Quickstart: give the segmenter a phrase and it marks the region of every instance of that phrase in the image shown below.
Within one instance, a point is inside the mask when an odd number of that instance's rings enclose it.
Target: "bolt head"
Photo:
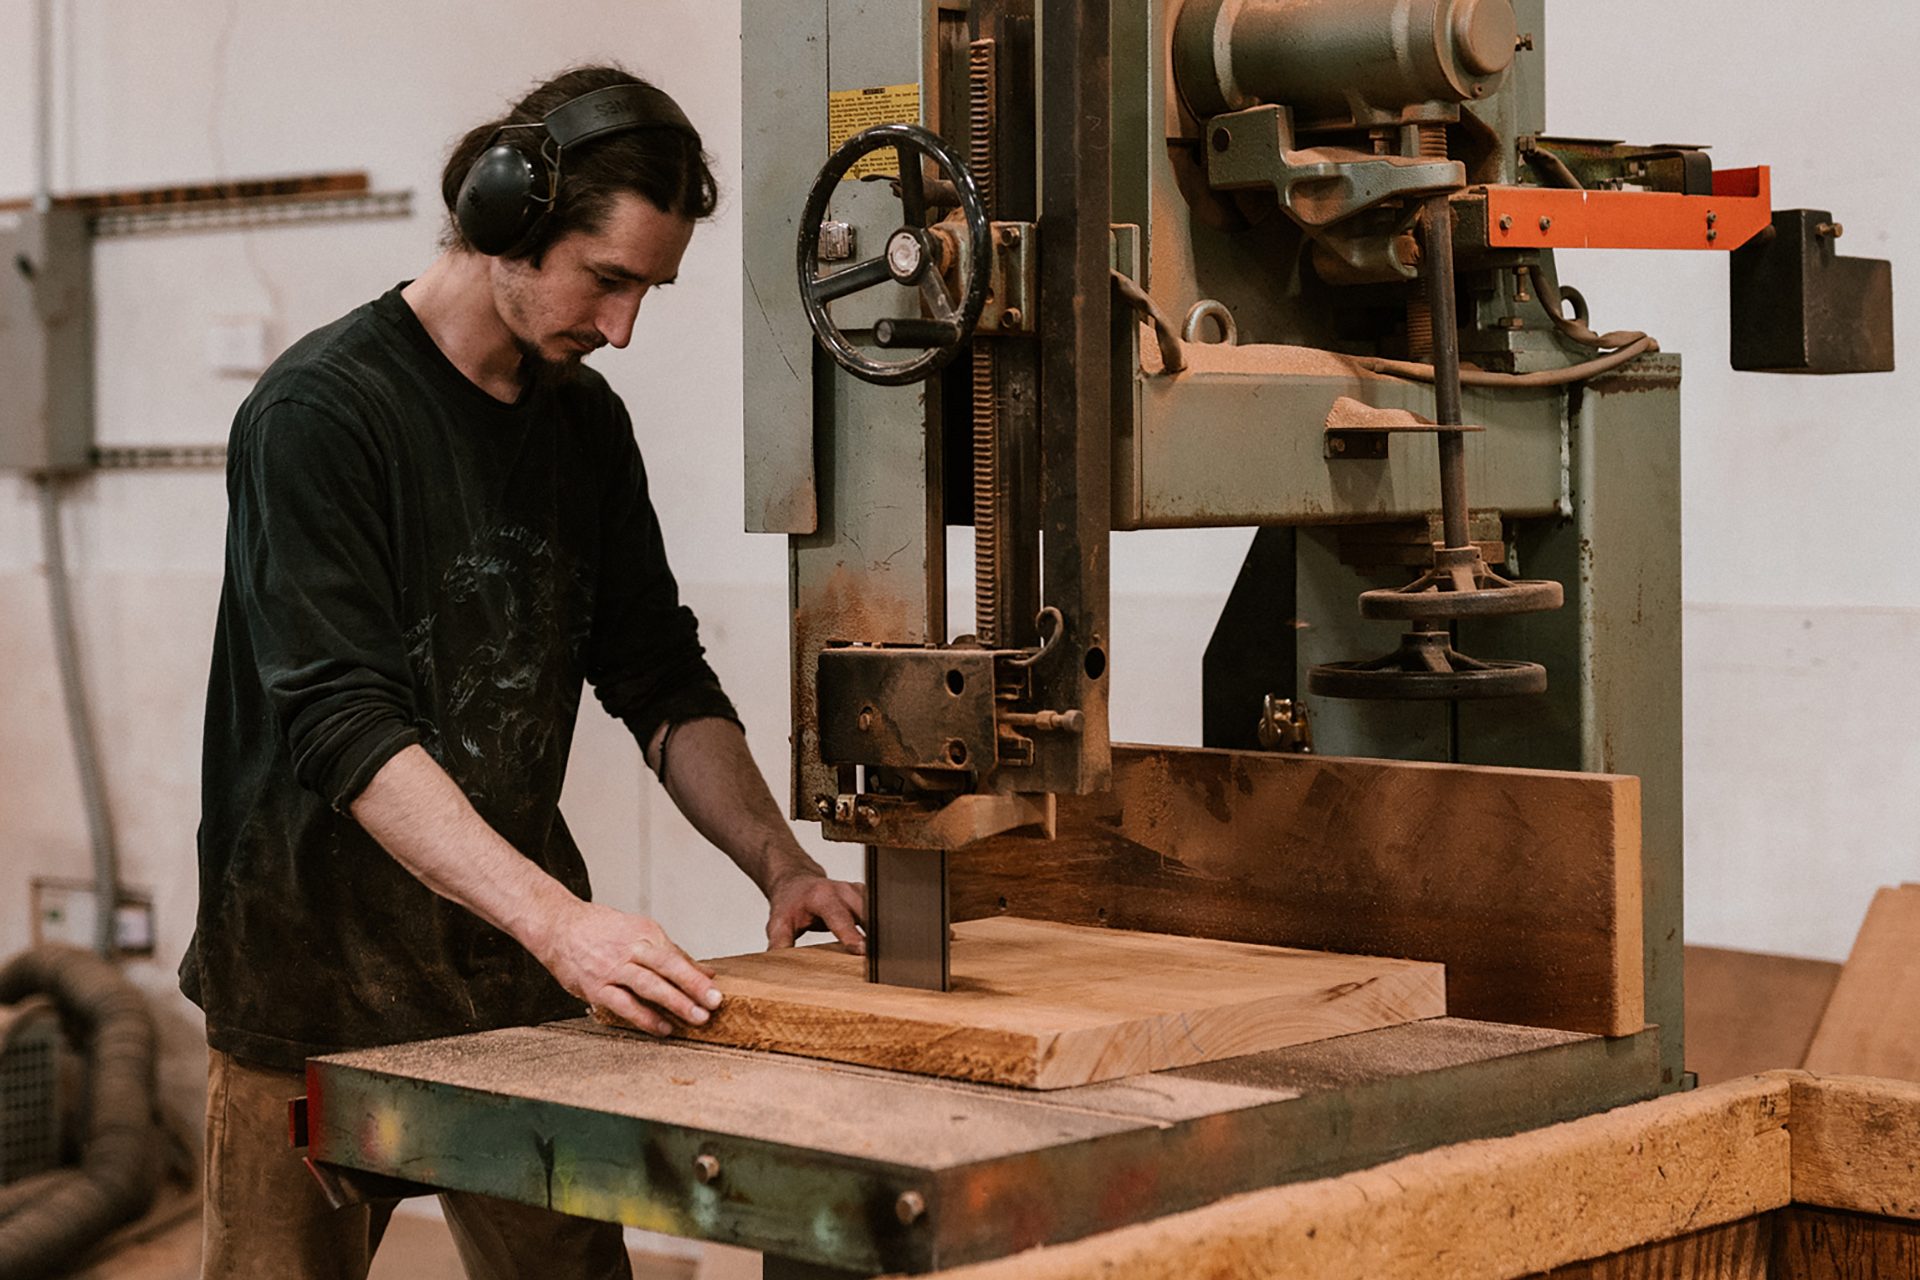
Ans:
[[[900,1194],[896,1201],[895,1209],[898,1220],[904,1225],[912,1225],[924,1215],[926,1208],[924,1197],[917,1191],[910,1190]]]
[[[859,713],[857,719],[857,728],[863,732],[871,732],[874,721],[874,710],[870,707],[865,707]]]
[[[1022,314],[1019,308],[1007,308],[1000,317],[1000,326],[1005,329],[1013,329],[1018,327],[1022,319]]]
[[[1514,218],[1510,215],[1503,215],[1499,222],[1499,226],[1502,231],[1511,231],[1515,223]]]
[[[1543,215],[1540,219],[1539,224],[1541,232],[1549,231],[1552,226],[1552,217]]]
[[[720,1178],[721,1166],[718,1158],[710,1154],[702,1154],[696,1157],[693,1166],[696,1179],[703,1185],[711,1185]]]

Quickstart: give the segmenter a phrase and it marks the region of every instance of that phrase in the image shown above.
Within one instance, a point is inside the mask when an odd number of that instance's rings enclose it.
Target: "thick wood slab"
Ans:
[[[1644,1026],[1639,780],[1629,777],[1465,766],[1116,745],[1111,792],[1091,797],[1059,797],[1059,839],[1000,836],[951,855],[954,918],[1012,915],[1360,954],[1404,956],[1444,963],[1454,1016],[1604,1035],[1629,1035]]]
[[[690,1039],[929,1075],[1037,1089],[1056,1089],[1222,1059],[1444,1015],[1444,968],[1438,964],[1342,955],[1002,918],[960,924],[952,945],[953,992],[926,992],[866,983],[864,960],[832,944],[711,961],[728,999],[710,1024],[686,1032]]]
[[[1920,1081],[1920,884],[1881,889],[1875,897],[1808,1050],[1804,1064],[1808,1071]]]

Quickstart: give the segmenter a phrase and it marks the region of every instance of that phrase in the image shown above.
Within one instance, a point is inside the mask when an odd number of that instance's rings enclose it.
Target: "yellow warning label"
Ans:
[[[874,126],[887,123],[918,123],[920,115],[920,86],[916,83],[830,92],[828,105],[829,153],[835,151],[855,134]],[[843,177],[843,181],[860,179],[870,175],[899,176],[898,155],[891,147],[868,154],[855,163]]]

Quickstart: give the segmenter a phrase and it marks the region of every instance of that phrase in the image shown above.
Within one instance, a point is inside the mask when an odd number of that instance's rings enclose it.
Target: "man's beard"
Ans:
[[[582,358],[578,356],[558,361],[546,357],[533,342],[514,334],[512,340],[521,358],[521,369],[524,382],[530,393],[563,386],[579,377],[582,367]]]

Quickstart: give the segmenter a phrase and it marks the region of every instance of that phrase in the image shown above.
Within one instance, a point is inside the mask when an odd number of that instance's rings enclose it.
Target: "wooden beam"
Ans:
[[[710,962],[727,999],[710,1024],[685,1030],[688,1039],[916,1073],[1036,1089],[1064,1088],[1307,1043],[1445,1014],[1444,971],[1438,965],[1068,926],[1009,918],[958,925],[952,944],[953,990],[941,993],[867,983],[863,961],[835,944],[750,954]]]
[[[1792,1085],[1785,1075],[1769,1075],[1665,1098],[1510,1138],[1444,1148],[1341,1177],[1235,1197],[1196,1211],[1067,1245],[943,1273],[947,1280],[1057,1280],[1093,1276],[1106,1280],[1184,1280],[1196,1276],[1286,1276],[1290,1280],[1426,1280],[1436,1276],[1508,1280],[1744,1219],[1786,1206],[1791,1194],[1788,1114]]]
[[[1794,1073],[1792,1101],[1792,1185],[1795,1200],[1809,1205],[1920,1220],[1920,1084],[1874,1079],[1814,1076]]]
[[[1806,1055],[1805,1068],[1818,1073],[1871,1076],[1920,1081],[1920,884],[1882,889],[1876,894]]]
[[[1097,796],[1060,798],[1058,839],[1000,836],[952,855],[952,896],[956,920],[1005,913],[1064,922],[1440,962],[1447,967],[1450,1012],[1455,1016],[1605,1035],[1630,1034],[1644,1027],[1639,782],[1630,777],[1415,763],[1116,745],[1112,790]]]

